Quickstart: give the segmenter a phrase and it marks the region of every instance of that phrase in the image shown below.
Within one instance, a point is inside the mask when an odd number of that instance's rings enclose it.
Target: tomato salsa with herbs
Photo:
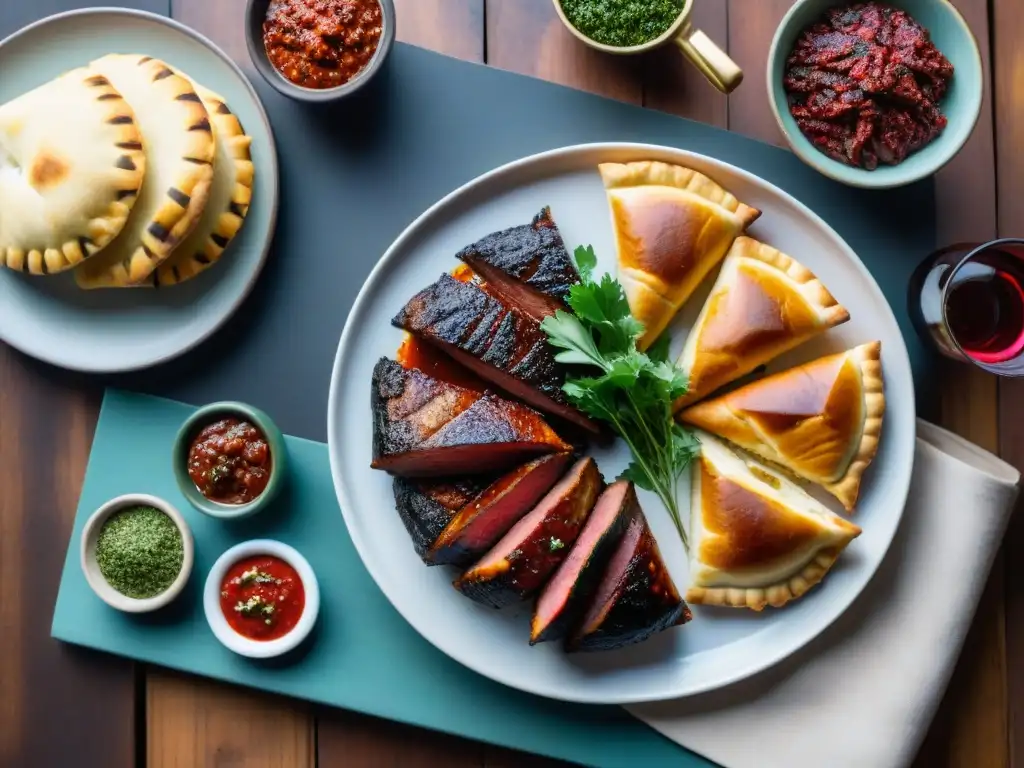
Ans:
[[[295,627],[304,610],[305,594],[302,582],[296,570],[282,559],[269,555],[259,555],[240,560],[228,570],[221,584],[220,600],[221,610],[231,628],[246,638],[259,641],[270,641],[284,636]]]
[[[191,443],[187,467],[189,475],[199,491],[209,500],[226,504],[243,504],[254,500],[265,490],[270,478],[272,459],[266,438],[259,429],[250,422],[227,416],[204,427]]]
[[[378,0],[271,0],[263,26],[263,41],[270,62],[286,79],[299,86],[314,89],[326,89],[344,85],[366,67],[376,51],[382,35],[382,10]]]
[[[830,9],[821,20],[803,31],[787,61],[784,83],[791,113],[802,132],[820,151],[845,164],[873,171],[880,164],[895,165],[936,138],[948,124],[939,106],[954,74],[954,67],[930,40],[929,32],[904,11],[874,1]]]

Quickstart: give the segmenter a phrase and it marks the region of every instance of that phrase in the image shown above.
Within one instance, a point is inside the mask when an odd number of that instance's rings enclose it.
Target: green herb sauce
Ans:
[[[96,559],[101,573],[111,587],[128,597],[142,599],[153,597],[163,592],[174,582],[181,570],[184,556],[184,549],[181,534],[174,522],[160,510],[149,506],[134,506],[120,511],[109,518],[103,525],[97,538]]]
[[[575,28],[594,41],[616,47],[629,47],[649,42],[667,31],[680,15],[684,0],[561,0],[561,6],[566,17]]]

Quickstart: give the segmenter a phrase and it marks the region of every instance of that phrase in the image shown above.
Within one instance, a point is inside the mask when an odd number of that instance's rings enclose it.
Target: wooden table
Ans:
[[[310,766],[445,768],[554,765],[548,761],[346,712],[323,710],[67,647],[49,638],[50,619],[100,399],[98,389],[44,367],[0,345],[0,767],[45,768],[84,766],[303,768]],[[748,80],[731,98],[721,97],[671,51],[636,60],[600,56],[578,44],[558,23],[549,0],[396,0],[399,39],[458,57],[516,71],[724,127],[774,143],[783,143],[769,111],[762,80],[770,37],[791,0],[697,0],[696,20],[746,70]],[[1024,768],[1024,517],[1017,515],[994,569],[948,692],[918,760],[920,767]],[[1024,21],[1022,0],[954,0],[978,36],[989,78],[981,120],[968,146],[937,178],[939,243],[1024,234]],[[951,364],[942,376],[941,422],[1024,469],[1024,384],[997,379]],[[248,66],[242,31],[243,0],[169,0],[173,16],[210,37]],[[0,20],[22,23],[40,14],[37,7],[68,9],[81,0],[0,0]]]

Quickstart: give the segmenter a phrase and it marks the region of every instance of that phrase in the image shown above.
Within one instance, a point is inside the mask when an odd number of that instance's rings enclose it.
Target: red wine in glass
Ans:
[[[920,335],[931,342],[944,354],[955,359],[966,360],[1000,376],[1024,376],[1024,240],[1005,239],[982,244],[960,244],[941,250],[924,261],[912,276],[909,291],[909,306],[912,320]]]

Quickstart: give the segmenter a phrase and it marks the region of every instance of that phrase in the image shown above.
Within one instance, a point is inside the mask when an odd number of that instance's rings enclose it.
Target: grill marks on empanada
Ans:
[[[132,108],[106,76],[88,67],[72,70],[0,107],[0,196],[5,202],[0,214],[0,265],[38,275],[55,274],[80,264],[111,242],[122,230],[135,203],[145,175],[146,160]]]
[[[76,271],[76,280],[83,288],[122,287],[145,281],[197,224],[204,210],[212,181],[215,143],[208,112],[189,81],[160,60],[145,56],[115,54],[98,59],[92,66],[120,88],[130,102],[135,101],[136,116],[143,134],[149,166],[138,204],[120,237],[100,256]]]
[[[216,263],[242,227],[251,201],[254,170],[251,154],[251,137],[246,135],[240,121],[230,109],[222,97],[198,84],[192,83],[206,108],[213,127],[217,148],[213,183],[206,209],[197,226],[166,261],[158,267],[147,283],[156,286],[169,286],[191,279]]]

